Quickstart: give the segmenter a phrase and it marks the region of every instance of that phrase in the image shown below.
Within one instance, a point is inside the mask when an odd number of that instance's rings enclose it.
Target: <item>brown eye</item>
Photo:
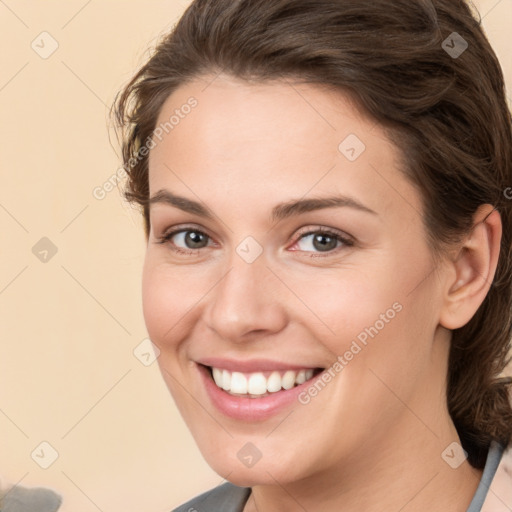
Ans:
[[[196,249],[204,247],[207,245],[207,236],[202,233],[195,231],[185,231],[184,242],[190,249]]]
[[[344,246],[353,246],[354,242],[349,238],[338,233],[322,229],[316,229],[302,234],[297,240],[298,241],[294,244],[298,246],[300,251],[316,253],[330,253]]]
[[[164,235],[158,242],[163,244],[170,242],[171,246],[174,250],[192,250],[204,248],[208,245],[209,236],[202,232],[203,231],[188,229],[178,229],[170,232]]]
[[[312,243],[315,248],[320,251],[328,251],[336,248],[338,242],[337,238],[333,237],[323,234],[317,234],[313,236],[313,241]]]

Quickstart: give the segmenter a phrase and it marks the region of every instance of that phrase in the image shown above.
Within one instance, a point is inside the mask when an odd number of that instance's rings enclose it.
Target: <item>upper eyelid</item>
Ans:
[[[344,237],[349,238],[353,238],[352,236],[342,230],[325,226],[317,225],[315,226],[314,224],[299,228],[297,231],[299,235],[311,234],[315,232],[325,232],[335,234]],[[180,225],[163,230],[162,237],[172,234],[177,234],[184,231],[193,231],[205,234],[210,238],[214,238],[203,228],[201,228],[191,225],[178,226]]]

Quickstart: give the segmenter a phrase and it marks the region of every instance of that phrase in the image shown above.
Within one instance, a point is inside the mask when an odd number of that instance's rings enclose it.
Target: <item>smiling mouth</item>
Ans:
[[[205,366],[216,386],[233,396],[248,398],[261,398],[284,390],[288,390],[305,383],[315,377],[325,369],[323,368],[307,368],[296,370],[292,370],[249,372],[251,373],[231,371],[220,368]]]

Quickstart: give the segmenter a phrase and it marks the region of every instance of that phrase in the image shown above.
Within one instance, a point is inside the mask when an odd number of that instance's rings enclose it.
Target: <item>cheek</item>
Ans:
[[[367,268],[364,272],[354,269],[340,269],[327,273],[319,273],[312,279],[306,279],[296,276],[294,290],[307,306],[307,310],[302,306],[301,322],[309,329],[315,325],[315,337],[320,341],[334,354],[342,354],[349,349],[352,341],[357,339],[363,344],[369,337],[385,331],[390,323],[394,322],[402,309],[403,295],[401,290],[404,286],[399,279],[392,280],[386,277],[393,273],[381,271],[386,265],[379,265],[375,272]]]
[[[309,311],[303,312],[300,322],[310,329],[314,327],[314,336],[331,352],[334,361],[338,356],[345,356],[348,366],[354,367],[365,366],[380,367],[386,364],[386,374],[393,367],[399,372],[406,372],[413,367],[422,365],[436,328],[435,291],[425,278],[430,269],[429,259],[411,264],[395,256],[387,262],[380,258],[378,264],[368,265],[363,272],[356,269],[345,269],[341,271],[323,274],[317,273],[316,279],[296,279],[296,292],[306,303]]]
[[[172,272],[170,266],[158,261],[156,257],[148,252],[144,264],[142,276],[142,308],[147,330],[150,337],[162,350],[167,347],[176,343],[188,320],[187,313],[198,300],[199,291],[194,288],[193,280],[186,278],[186,273],[174,270]]]

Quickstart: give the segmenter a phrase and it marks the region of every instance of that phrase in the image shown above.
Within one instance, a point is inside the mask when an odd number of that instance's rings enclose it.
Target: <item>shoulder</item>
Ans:
[[[60,507],[62,500],[61,496],[50,489],[38,487],[34,488],[27,488],[20,486],[14,486],[3,491],[3,496],[0,496],[0,504],[2,512],[56,512]]]
[[[250,494],[251,489],[247,487],[239,487],[227,482],[203,493],[175,509],[171,512],[217,512],[221,510],[224,512],[242,512],[244,506]]]
[[[512,508],[512,443],[503,449],[504,450],[493,478],[483,507],[481,512],[509,512]]]

